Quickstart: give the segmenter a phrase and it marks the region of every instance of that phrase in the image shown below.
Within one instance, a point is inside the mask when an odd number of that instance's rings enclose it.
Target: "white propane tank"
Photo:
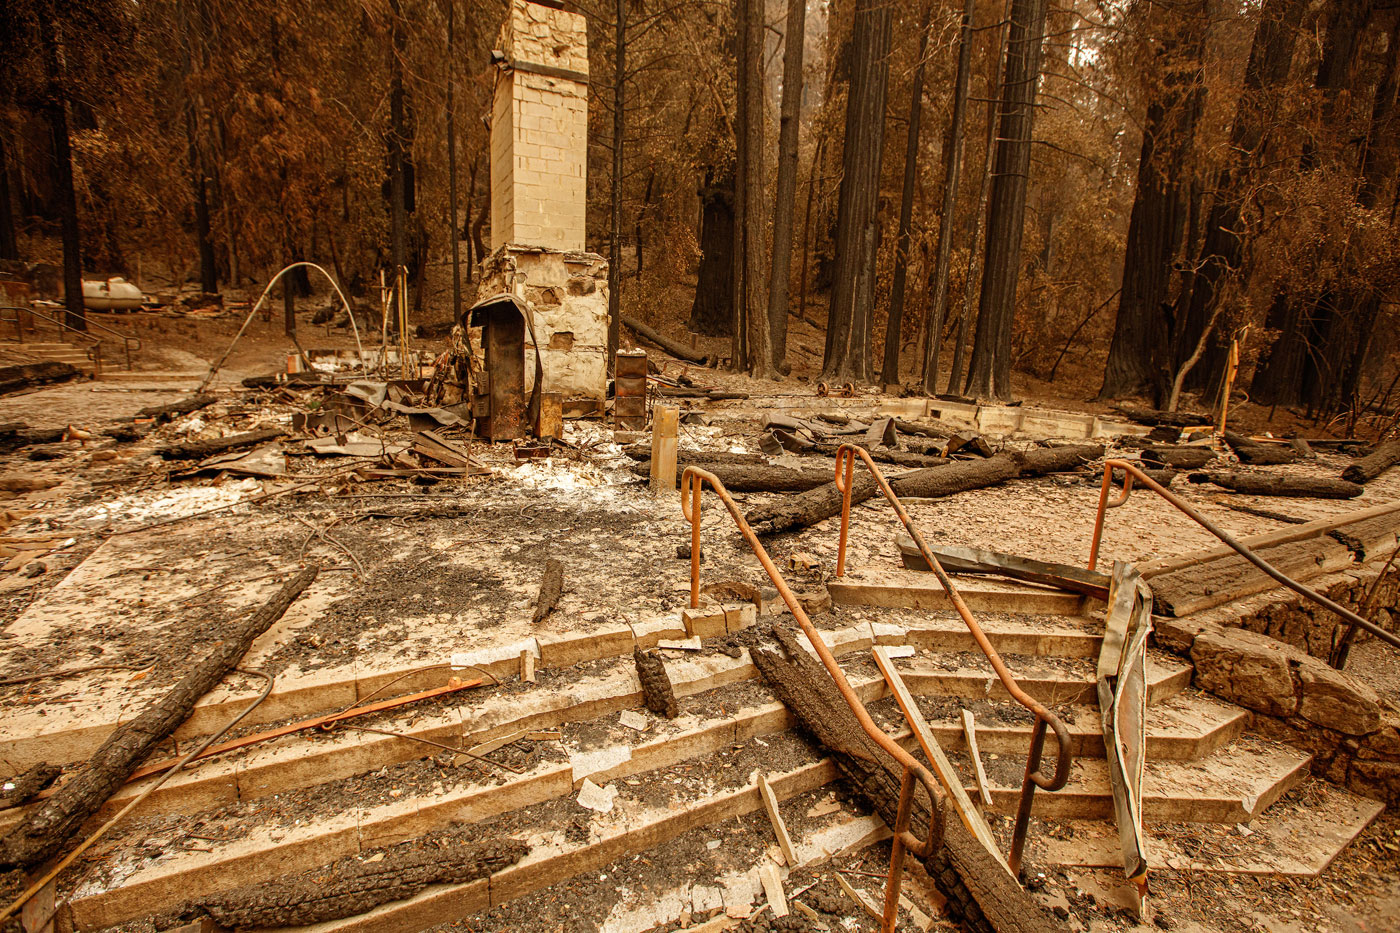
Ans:
[[[88,309],[98,311],[125,311],[138,310],[143,306],[144,296],[140,289],[121,277],[112,277],[106,280],[83,280],[84,304]]]

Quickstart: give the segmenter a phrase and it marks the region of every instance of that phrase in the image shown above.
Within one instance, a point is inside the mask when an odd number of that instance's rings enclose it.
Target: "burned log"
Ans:
[[[1000,455],[984,460],[951,463],[909,473],[891,480],[891,486],[898,496],[934,498],[1001,483],[1016,476],[1018,472],[1016,463],[1010,456]],[[832,481],[750,512],[745,516],[758,534],[769,535],[806,527],[837,514],[841,511],[842,496]],[[877,494],[877,483],[867,473],[858,472],[853,475],[851,502],[862,502]]]
[[[998,484],[1019,476],[1028,477],[1073,470],[1103,455],[1102,445],[1084,445],[1034,449],[1026,452],[1004,453],[983,460],[954,462],[932,468],[916,470],[890,480],[891,489],[900,497],[937,498]],[[806,527],[840,513],[842,497],[832,482],[751,511],[745,516],[758,534],[769,535]],[[873,478],[858,468],[853,477],[851,499],[853,503],[863,502],[876,494],[878,488]]]
[[[675,719],[679,714],[679,709],[673,688],[663,662],[654,652],[634,647],[634,664],[642,689],[645,705],[652,713],[667,719]]]
[[[1113,409],[1134,422],[1150,426],[1167,426],[1180,428],[1207,425],[1211,422],[1207,416],[1178,411],[1169,412],[1123,405],[1113,405]]]
[[[201,460],[219,453],[258,445],[282,437],[286,432],[281,428],[269,428],[233,435],[215,440],[191,442],[164,447],[157,452],[165,460],[186,459]]]
[[[6,809],[22,805],[48,787],[63,772],[61,767],[41,762],[10,781],[7,789],[0,790],[0,809]]]
[[[1400,462],[1400,441],[1392,441],[1382,445],[1373,452],[1347,467],[1342,474],[1342,479],[1353,483],[1364,484],[1376,478]]]
[[[916,435],[934,439],[943,439],[951,436],[956,433],[955,429],[941,422],[913,422],[896,419],[895,424],[896,430],[903,434]]]
[[[80,370],[68,363],[48,360],[37,362],[0,366],[0,396],[7,395],[32,387],[72,379],[81,375]]]
[[[1223,436],[1241,462],[1250,465],[1282,465],[1296,462],[1298,455],[1294,448],[1260,443],[1246,436],[1226,431]]]
[[[537,624],[545,619],[555,609],[562,594],[563,582],[563,563],[557,559],[548,558],[542,576],[540,588],[531,622]]]
[[[1365,490],[1361,485],[1344,480],[1327,478],[1282,476],[1273,474],[1232,471],[1209,471],[1190,474],[1189,482],[1197,484],[1209,483],[1244,494],[1283,497],[1338,499],[1350,499],[1359,495]]]
[[[1199,469],[1216,457],[1216,452],[1209,447],[1189,446],[1155,446],[1142,449],[1141,458],[1145,464],[1153,464],[1159,467],[1170,467],[1178,469]]]
[[[217,396],[210,394],[195,394],[165,405],[151,406],[141,409],[136,413],[135,418],[140,419],[148,418],[153,419],[156,424],[162,424],[205,408],[217,401]]]
[[[621,323],[630,329],[640,338],[658,347],[675,358],[702,365],[709,365],[709,358],[698,351],[664,336],[652,328],[630,316],[621,315]]]
[[[750,397],[747,393],[714,389],[706,389],[695,387],[674,387],[661,385],[656,387],[659,395],[666,397],[701,399],[714,401],[719,400],[745,400]]]
[[[739,463],[707,462],[703,460],[684,460],[677,463],[678,476],[688,467],[692,466],[715,474],[731,492],[800,492],[812,489],[831,482],[834,474],[834,468],[801,470],[780,466],[754,465]],[[650,461],[633,464],[629,469],[636,476],[650,477]]]
[[[237,929],[300,926],[364,914],[379,905],[411,897],[433,884],[461,884],[489,876],[518,862],[529,850],[527,843],[506,839],[484,842],[442,839],[437,846],[418,839],[379,851],[383,858],[366,857],[364,853],[346,856],[326,866],[274,881],[247,886],[201,900],[183,910],[177,919],[188,922],[208,917],[224,928]]]
[[[158,744],[164,741],[188,718],[197,701],[232,672],[254,641],[284,614],[295,599],[315,580],[319,569],[313,566],[297,574],[257,611],[243,619],[230,620],[221,640],[163,697],[147,706],[135,719],[118,727],[83,767],[81,771],[0,840],[0,868],[32,867],[61,851],[86,820],[102,806]]]
[[[1010,454],[1018,466],[1018,474],[1021,478],[1073,471],[1104,456],[1104,449],[1103,445],[1087,444],[1037,448]]]
[[[889,825],[894,825],[903,769],[867,735],[819,662],[799,646],[793,635],[781,629],[773,630],[783,650],[757,649],[752,652],[753,661],[769,687],[796,718],[799,728],[831,753],[839,770]],[[944,819],[944,841],[923,864],[936,885],[948,899],[947,910],[969,930],[1008,933],[1049,933],[1060,926],[1019,886],[957,819]],[[942,800],[930,800],[927,791],[917,786],[909,826],[918,838],[926,838],[933,807],[941,807]]]

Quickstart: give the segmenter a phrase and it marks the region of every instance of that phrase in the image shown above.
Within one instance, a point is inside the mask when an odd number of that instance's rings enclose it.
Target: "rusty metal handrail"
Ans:
[[[681,476],[681,498],[682,512],[691,525],[691,609],[698,608],[701,513],[701,495],[704,483],[708,483],[719,497],[764,570],[811,643],[825,669],[866,735],[902,766],[901,788],[893,834],[891,864],[887,882],[881,933],[893,933],[897,911],[905,850],[920,858],[928,858],[941,845],[943,836],[942,791],[927,768],[876,725],[846,678],[835,658],[720,479],[712,473],[690,465]],[[908,828],[912,805],[915,780],[924,785],[931,802],[928,838],[921,841]]]
[[[857,445],[842,444],[836,453],[835,486],[843,494],[836,577],[843,576],[848,535],[854,462],[856,456],[860,457],[949,597],[951,602],[1008,693],[1036,717],[1011,846],[1007,862],[1013,873],[1019,872],[1035,788],[1055,791],[1064,787],[1068,780],[1072,758],[1071,737],[1063,722],[1042,704],[1024,691],[978,624],[951,579],[932,552],[885,477],[865,449]],[[1054,731],[1058,749],[1055,772],[1049,776],[1039,771],[1047,726]]]
[[[0,307],[0,312],[8,311],[25,312],[38,317],[56,326],[72,332],[86,339],[92,340],[99,348],[103,338],[93,336],[89,331],[76,329],[59,318],[37,309],[12,306]],[[107,332],[121,339],[124,347],[128,372],[133,369],[132,353],[133,349],[139,352],[143,348],[139,338],[127,335],[98,321],[85,319],[86,326]],[[0,323],[14,323],[16,327],[17,342],[23,344],[22,319],[17,315],[13,318],[0,316]],[[100,350],[98,350],[99,359],[95,361],[100,366]]]
[[[1365,630],[1394,647],[1400,648],[1400,637],[1306,586],[1293,580],[1255,554],[1252,550],[1215,524],[1186,502],[1155,481],[1130,461],[1110,458],[1104,465],[1104,476],[1100,493],[1087,569],[1093,570],[1097,563],[1106,510],[1124,505],[1130,496],[1135,479],[1200,525],[1262,572],[1283,586],[1338,615],[1351,624]],[[1122,469],[1124,474],[1123,494],[1115,501],[1108,501],[1114,469]]]

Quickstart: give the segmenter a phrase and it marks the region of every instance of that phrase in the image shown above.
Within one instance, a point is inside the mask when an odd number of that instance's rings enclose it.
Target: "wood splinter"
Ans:
[[[537,624],[546,618],[556,609],[562,593],[563,581],[563,563],[557,559],[549,558],[546,562],[534,611],[532,617],[532,623]]]

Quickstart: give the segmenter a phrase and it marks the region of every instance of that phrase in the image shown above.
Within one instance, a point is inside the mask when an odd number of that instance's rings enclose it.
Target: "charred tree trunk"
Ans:
[[[56,11],[49,11],[53,14],[40,27],[47,85],[42,110],[48,126],[53,151],[52,176],[60,218],[64,271],[63,276],[67,326],[86,331],[85,308],[82,279],[82,246],[73,175],[71,143],[69,134],[68,101]]]
[[[406,49],[406,37],[400,0],[390,0],[391,27],[389,117],[387,144],[389,180],[390,247],[392,268],[389,282],[397,283],[400,269],[407,266],[407,218],[406,214],[405,143],[407,138],[403,73],[403,59]],[[395,303],[391,310],[391,330],[396,331],[398,321],[403,311],[397,304],[406,298],[395,289]]]
[[[879,174],[882,154],[892,26],[892,0],[857,0],[852,40],[851,75],[847,104],[841,180],[836,225],[836,268],[830,306],[822,374],[829,379],[869,379],[870,370],[868,334],[874,283],[873,270],[867,269],[877,221]]]
[[[882,363],[881,384],[888,386],[899,385],[899,360],[901,349],[906,283],[911,233],[913,203],[915,195],[924,81],[929,33],[933,8],[930,2],[925,8],[920,31],[918,61],[912,81],[898,232]],[[963,69],[964,63],[960,56],[959,67]]]
[[[997,124],[997,102],[1002,94],[1001,68],[1005,58],[1009,30],[1010,0],[1006,0],[1005,23],[996,30],[999,37],[996,56],[991,63],[992,72],[987,79],[987,120],[985,130],[983,157],[968,244],[968,255],[962,303],[955,338],[954,353],[946,389],[947,394],[957,394],[963,389],[962,376],[967,337],[971,325],[974,288],[980,244],[984,227],[986,194],[990,181]]]
[[[607,356],[607,371],[614,372],[620,337],[621,243],[622,184],[624,167],[625,96],[626,63],[625,54],[627,5],[625,0],[616,0],[614,5],[613,94],[612,156],[610,194],[608,294],[609,310]]]
[[[789,310],[791,269],[798,159],[799,126],[803,81],[803,67],[805,36],[806,0],[789,0],[784,38],[784,59],[783,90],[780,114],[776,187],[768,316],[772,345],[772,363],[777,372],[786,372],[787,321]]]
[[[460,247],[461,232],[458,216],[455,103],[454,96],[456,55],[455,46],[455,10],[456,0],[447,0],[446,108],[449,199],[452,289],[453,303],[453,321],[460,321],[462,314]]]
[[[1350,482],[1362,484],[1369,482],[1400,462],[1400,441],[1392,441],[1382,445],[1373,453],[1346,467],[1342,474],[1342,478]]]
[[[762,69],[764,22],[762,0],[736,0],[736,16],[738,52],[736,59],[738,102],[736,128],[736,168],[735,253],[733,293],[735,297],[732,368],[766,378],[773,366],[773,352],[764,284],[766,226],[762,221],[764,197],[764,85]]]
[[[1205,238],[1196,262],[1190,290],[1178,298],[1172,346],[1174,368],[1180,369],[1212,326],[1224,287],[1240,270],[1243,258],[1244,200],[1262,157],[1272,124],[1278,91],[1287,79],[1304,4],[1301,0],[1265,0],[1254,36],[1242,90],[1232,128],[1230,146],[1232,161],[1220,174],[1205,228]],[[1217,335],[1208,339],[1206,350],[1186,381],[1187,388],[1206,388],[1219,373],[1226,344]]]
[[[718,337],[731,336],[734,321],[733,306],[734,243],[733,232],[735,228],[734,181],[731,173],[718,178],[712,166],[707,172],[705,184],[699,191],[701,218],[700,242],[701,252],[696,289],[687,329],[702,336]]]
[[[1125,250],[1119,308],[1099,398],[1147,395],[1158,408],[1165,403],[1170,382],[1170,364],[1165,355],[1170,341],[1169,294],[1176,261],[1181,252],[1189,209],[1189,162],[1204,96],[1201,72],[1208,15],[1203,1],[1189,4],[1178,15],[1161,6],[1159,14],[1172,20],[1157,24],[1162,33],[1153,72],[1163,76],[1161,95],[1149,104],[1141,148],[1135,196]]]
[[[7,155],[5,134],[0,132],[0,260],[15,260],[19,258],[10,184],[10,173]]]
[[[0,868],[31,867],[61,851],[86,820],[110,798],[154,747],[172,734],[189,716],[197,701],[235,669],[254,641],[285,613],[291,604],[315,579],[319,570],[312,566],[293,577],[259,610],[241,621],[231,621],[221,640],[212,646],[208,656],[196,664],[167,695],[149,705],[139,716],[116,729],[74,778],[64,783],[57,792],[0,840]]]
[[[999,124],[989,198],[987,236],[976,334],[970,366],[970,391],[979,398],[1011,399],[1011,346],[1029,170],[1035,99],[1040,73],[1042,43],[1047,9],[1046,0],[1012,0]]]
[[[964,125],[970,78],[972,26],[976,0],[967,0],[962,16],[953,104],[945,151],[943,195],[940,215],[937,253],[930,283],[931,298],[925,329],[925,352],[922,366],[924,394],[933,395],[937,393],[940,354],[948,294],[948,280],[953,234],[964,152]],[[922,42],[927,42],[927,22]]]

